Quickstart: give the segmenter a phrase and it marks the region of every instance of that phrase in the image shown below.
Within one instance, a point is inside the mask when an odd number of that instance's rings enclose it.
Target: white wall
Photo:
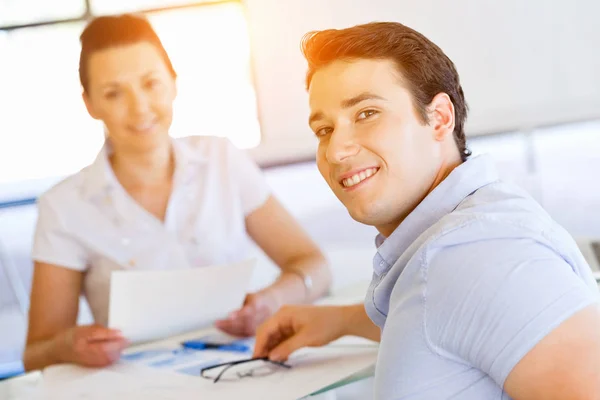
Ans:
[[[257,159],[279,160],[313,154],[316,143],[306,123],[308,111],[304,82],[306,64],[299,49],[300,38],[306,31],[329,28],[341,28],[377,20],[399,21],[423,33],[439,45],[457,65],[471,110],[467,126],[470,135],[525,129],[562,122],[600,117],[600,55],[597,50],[600,43],[600,25],[596,22],[600,13],[600,2],[596,0],[456,0],[452,1],[438,0],[245,0],[250,28],[257,89],[264,144],[255,153]]]

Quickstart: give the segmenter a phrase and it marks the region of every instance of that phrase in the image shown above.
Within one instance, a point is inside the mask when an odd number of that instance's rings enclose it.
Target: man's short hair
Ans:
[[[472,153],[467,149],[464,126],[468,110],[458,73],[453,63],[440,48],[420,33],[399,23],[391,22],[374,22],[339,30],[331,29],[306,33],[302,41],[302,51],[308,63],[306,82],[307,89],[309,88],[314,72],[336,60],[371,59],[388,59],[394,61],[401,75],[403,82],[411,93],[417,113],[423,123],[429,123],[427,107],[438,93],[446,93],[450,98],[455,108],[455,119],[454,138],[463,161]]]

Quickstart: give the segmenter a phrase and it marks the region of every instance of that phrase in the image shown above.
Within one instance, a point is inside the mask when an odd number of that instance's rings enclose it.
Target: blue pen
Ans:
[[[236,343],[228,344],[221,344],[209,343],[202,341],[193,340],[189,341],[186,341],[180,344],[185,348],[196,350],[216,350],[223,351],[242,352],[246,352],[250,351],[250,347],[242,344],[234,344]]]

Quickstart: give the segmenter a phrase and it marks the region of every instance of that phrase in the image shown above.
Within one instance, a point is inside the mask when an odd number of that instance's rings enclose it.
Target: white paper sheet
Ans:
[[[91,400],[102,400],[106,399],[119,400],[142,398],[146,400],[189,399],[198,398],[200,386],[197,386],[195,381],[175,374],[162,374],[146,368],[140,370],[137,366],[117,364],[104,369],[91,369],[70,365],[53,366],[44,371],[42,383],[35,394],[30,400],[61,400],[65,399],[74,400],[80,399]]]
[[[376,361],[377,353],[377,347],[325,347],[299,350],[286,362],[293,367],[289,369],[281,369],[276,373],[263,377],[242,379],[235,382],[221,382],[206,386],[201,393],[206,394],[206,398],[224,400],[244,399],[277,400],[295,400],[300,399],[343,380],[359,372],[372,368]]]
[[[222,400],[236,399],[287,400],[298,399],[336,384],[354,375],[369,376],[369,373],[363,374],[363,370],[372,372],[377,357],[378,343],[358,337],[348,336],[341,338],[322,348],[307,348],[294,353],[288,362],[292,369],[281,369],[272,375],[256,378],[245,378],[237,382],[221,382],[216,384],[199,377],[201,368],[228,361],[250,358],[253,353],[231,353],[212,350],[201,351],[196,354],[166,354],[156,350],[176,349],[182,341],[205,335],[212,330],[204,330],[189,333],[165,340],[133,347],[126,352],[129,357],[146,352],[148,356],[137,357],[121,364],[121,368],[145,366],[171,377],[173,373],[191,378],[195,384],[201,385],[197,392],[203,398],[218,398]],[[247,342],[253,346],[252,338]]]
[[[174,399],[183,400],[213,399],[226,400],[252,399],[261,400],[294,400],[302,398],[323,388],[373,366],[376,359],[377,347],[343,347],[329,347],[299,350],[288,362],[292,367],[264,377],[251,377],[233,381],[214,383],[208,380],[128,363],[119,363],[103,370],[89,370],[79,371],[80,367],[72,366],[64,366],[52,367],[44,373],[44,383],[35,400],[82,399],[88,400],[105,399],[118,400],[142,398],[152,400]],[[54,368],[60,370],[55,374],[51,373]]]
[[[250,260],[230,265],[166,271],[117,271],[112,273],[111,280],[109,315],[109,327],[121,330],[126,338],[133,343],[139,343],[159,339],[208,326],[218,319],[223,318],[230,312],[241,307],[252,277],[255,260]]]

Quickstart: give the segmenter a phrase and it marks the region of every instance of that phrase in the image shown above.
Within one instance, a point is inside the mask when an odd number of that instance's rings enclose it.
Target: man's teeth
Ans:
[[[370,177],[375,174],[378,170],[378,168],[370,168],[363,171],[343,180],[342,182],[344,187],[351,187]]]

